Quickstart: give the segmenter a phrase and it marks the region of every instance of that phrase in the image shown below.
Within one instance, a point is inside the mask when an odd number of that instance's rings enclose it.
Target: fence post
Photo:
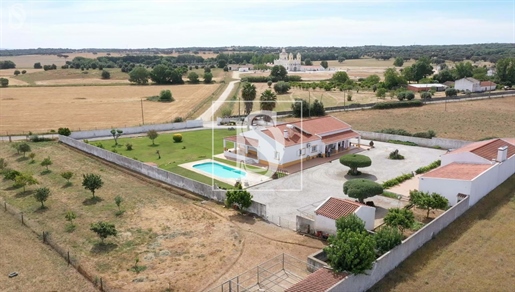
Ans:
[[[4,210],[7,211],[7,204],[8,203],[4,202]]]
[[[67,252],[67,257],[68,267],[70,264],[70,254],[68,250]]]
[[[101,277],[100,280],[100,290],[103,291],[104,291],[103,288],[103,281]]]
[[[278,216],[279,220],[278,219],[279,223],[279,226],[281,226],[281,218],[282,217]]]
[[[259,270],[259,266],[257,266],[257,282],[258,286],[260,283]]]
[[[229,292],[232,292],[232,280],[229,280]]]
[[[283,252],[282,257],[282,270],[284,270],[284,263],[285,259],[285,255]]]
[[[237,276],[237,281],[236,279],[237,283],[237,292],[240,292],[239,287],[239,276]]]
[[[23,225],[25,225],[24,222],[23,212],[19,213],[21,214],[21,221]]]

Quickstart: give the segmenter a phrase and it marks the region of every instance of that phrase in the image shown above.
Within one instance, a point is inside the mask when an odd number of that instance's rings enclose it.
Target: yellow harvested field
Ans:
[[[0,88],[0,133],[19,133],[31,131],[35,133],[44,132],[61,127],[67,127],[73,130],[98,129],[117,127],[134,126],[142,123],[141,101],[143,97],[143,109],[145,124],[169,122],[174,118],[179,116],[186,117],[195,106],[210,96],[220,85],[214,84],[207,85],[200,84],[194,85],[159,86],[141,86],[129,85],[123,86],[39,87]],[[176,101],[169,103],[165,103],[146,101],[146,97],[158,95],[160,90],[170,89]]]
[[[0,77],[15,77],[14,72],[15,70],[19,70],[20,72],[23,70],[27,71],[26,72],[26,74],[38,72],[42,72],[45,70],[41,69],[1,69],[0,72]],[[20,75],[21,77],[21,74]]]
[[[43,65],[49,65],[54,64],[59,67],[65,64],[66,61],[70,61],[74,58],[78,56],[89,58],[95,58],[99,57],[106,56],[106,53],[100,53],[96,54],[90,53],[64,53],[64,55],[70,56],[66,59],[61,57],[61,58],[56,55],[32,55],[10,56],[4,56],[0,57],[0,61],[8,60],[12,61],[16,64],[16,68],[23,69],[34,68],[34,63],[40,62],[42,66]],[[113,53],[112,56],[123,56],[124,54]]]

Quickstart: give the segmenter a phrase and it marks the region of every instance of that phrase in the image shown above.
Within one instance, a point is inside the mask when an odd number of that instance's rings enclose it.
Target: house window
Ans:
[[[302,149],[299,149],[298,152],[298,156],[301,156],[302,154]]]
[[[317,152],[317,145],[311,147],[311,152],[314,153],[312,152]]]
[[[280,155],[279,152],[276,151],[274,157],[277,161],[278,160],[280,159]]]

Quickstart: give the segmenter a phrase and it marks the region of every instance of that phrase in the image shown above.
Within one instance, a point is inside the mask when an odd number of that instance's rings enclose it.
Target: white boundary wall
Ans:
[[[121,155],[88,144],[65,136],[59,135],[59,141],[65,144],[87,153],[91,154],[95,156],[151,178],[162,182],[191,192],[216,201],[223,202],[225,201],[225,190],[215,190],[212,186],[195,181],[159,168],[147,165],[143,163]],[[253,201],[251,206],[246,210],[266,219],[266,205]]]
[[[434,147],[438,146],[444,149],[455,149],[460,148],[473,142],[469,141],[457,140],[452,139],[436,138],[429,139],[409,136],[395,135],[391,134],[381,133],[362,131],[355,131],[360,134],[362,139],[372,140],[377,141],[385,141],[392,140],[407,141],[415,143],[420,146],[427,147]]]
[[[159,132],[164,131],[178,130],[183,129],[203,127],[203,120],[189,120],[184,122],[178,123],[154,124],[139,126],[135,127],[121,128],[115,128],[122,130],[124,135],[144,133],[148,132],[150,130],[155,130]],[[73,132],[69,137],[76,139],[88,139],[100,137],[107,137],[112,136],[110,132],[112,129],[103,129],[101,130],[94,130]]]
[[[469,207],[469,195],[455,205],[408,238],[399,245],[377,259],[372,270],[366,272],[369,275],[350,275],[326,291],[334,292],[347,291],[365,291],[369,289],[379,281],[389,272],[395,268],[423,245],[465,212]]]

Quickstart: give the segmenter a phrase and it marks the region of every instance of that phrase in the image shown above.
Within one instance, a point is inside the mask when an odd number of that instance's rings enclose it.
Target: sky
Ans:
[[[206,0],[120,1],[108,0],[100,1],[70,0],[48,1],[16,1],[0,0],[0,48],[16,49],[37,48],[119,48],[123,49],[184,47],[267,46],[281,47],[296,46],[317,46],[408,45],[492,43],[515,43],[515,0],[473,1],[436,1],[416,0],[394,1],[385,0],[353,1],[334,0],[330,1],[240,0],[210,1]]]

